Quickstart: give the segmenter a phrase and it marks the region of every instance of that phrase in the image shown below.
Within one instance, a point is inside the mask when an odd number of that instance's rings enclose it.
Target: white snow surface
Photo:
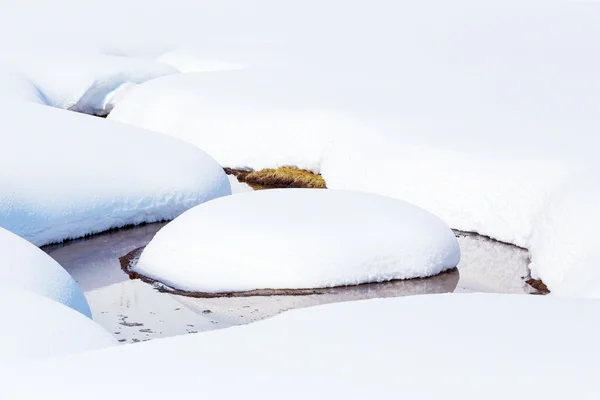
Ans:
[[[534,277],[542,277],[545,283],[554,289],[553,294],[569,296],[579,296],[600,298],[600,248],[598,244],[598,227],[600,223],[600,170],[591,170],[584,173],[573,176],[557,188],[545,206],[537,221],[531,244],[532,261],[530,266]]]
[[[292,83],[286,74],[274,71],[260,69],[258,70],[226,71],[173,75],[157,79],[138,86],[126,94],[108,117],[110,119],[168,134],[195,145],[211,154],[222,166],[243,169],[260,169],[291,165],[318,173],[324,152],[338,134],[349,134],[360,129],[359,124],[344,114],[319,107],[321,93],[303,89],[300,82]],[[290,96],[290,86],[299,89]]]
[[[200,387],[204,397],[234,398],[259,396],[264,399],[342,398],[346,399],[385,398],[432,399],[457,395],[462,399],[520,399],[540,397],[551,400],[570,398],[595,399],[597,395],[597,357],[600,347],[597,338],[600,333],[598,301],[552,297],[508,295],[452,294],[418,296],[341,303],[290,311],[271,319],[247,325],[209,332],[163,339],[8,367],[1,370],[5,380],[0,391],[6,398],[80,399],[83,392],[90,399],[106,399],[117,393],[122,397],[159,399],[164,397],[197,395]],[[528,326],[545,334],[537,336],[535,346],[523,336]],[[25,384],[33,379],[36,385]]]
[[[28,360],[55,356],[113,346],[117,343],[110,333],[95,322],[80,313],[64,305],[25,290],[16,290],[9,287],[3,287],[0,296],[0,312],[2,316],[3,329],[0,333],[0,365],[7,363],[11,365],[16,360]]]
[[[53,259],[37,247],[16,235],[0,227],[0,284],[7,287],[29,291],[61,303],[91,318],[91,311],[82,291],[72,277]]]
[[[140,83],[159,76],[177,72],[174,68],[151,60],[91,53],[71,53],[25,52],[17,55],[12,63],[14,68],[22,72],[40,92],[48,104],[57,107],[94,115],[107,115],[111,110],[105,108],[105,104],[107,95],[125,83]]]
[[[167,52],[158,57],[157,61],[169,65],[173,67],[182,73],[223,71],[244,69],[246,67],[243,64],[211,57],[204,55],[203,51],[190,49],[175,49]]]
[[[594,250],[581,244],[577,250],[543,243],[544,231],[560,229],[544,213],[552,213],[553,196],[560,203],[560,187],[573,178],[599,169],[597,159],[600,93],[600,23],[600,5],[591,1],[545,3],[514,1],[479,4],[475,2],[428,3],[381,0],[349,3],[341,0],[308,0],[294,4],[274,0],[240,1],[159,0],[150,9],[140,0],[105,0],[102,7],[70,0],[33,0],[26,2],[4,2],[0,16],[0,61],[10,66],[11,73],[0,72],[0,99],[27,100],[102,115],[115,107],[112,118],[175,136],[202,148],[224,166],[255,169],[291,165],[322,172],[330,188],[362,190],[404,199],[436,214],[454,228],[475,232],[531,249],[533,271],[556,292],[575,294],[575,283],[566,283],[566,275],[581,274],[577,280],[594,282],[595,261],[569,266],[542,260],[581,259]],[[584,219],[577,209],[564,209],[564,218]],[[130,84],[177,72],[198,72],[159,78],[134,87]],[[579,228],[565,223],[564,237],[575,237]],[[589,190],[599,186],[592,178]]]
[[[0,177],[0,225],[39,246],[127,225],[173,219],[184,211],[205,201],[231,193],[228,179],[220,166],[209,156],[201,150],[159,134],[81,114],[34,104],[20,104],[0,110],[0,170],[5,171]]]
[[[445,223],[430,213],[402,201],[381,196],[356,192],[313,189],[280,189],[245,193],[215,200],[191,209],[161,229],[143,252],[134,270],[177,289],[201,292],[231,292],[258,289],[289,289],[330,287],[431,276],[456,266],[460,259],[460,251],[455,236]]]

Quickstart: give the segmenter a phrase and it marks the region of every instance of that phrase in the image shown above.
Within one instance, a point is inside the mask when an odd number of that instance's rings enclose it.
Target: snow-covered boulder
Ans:
[[[177,289],[201,292],[229,292],[259,289],[288,289],[328,287],[432,276],[456,266],[460,258],[458,243],[453,233],[442,220],[423,210],[399,200],[357,192],[310,189],[286,189],[253,192],[235,195],[209,202],[190,210],[164,227],[147,246],[135,267],[135,271]]]
[[[292,165],[318,173],[325,150],[339,134],[347,135],[360,129],[353,119],[324,105],[323,91],[307,89],[310,85],[293,81],[301,78],[272,71],[243,70],[206,73],[183,74],[162,77],[140,85],[126,94],[109,115],[110,119],[171,135],[195,145],[211,154],[224,167],[261,169]]]
[[[89,350],[113,346],[116,342],[112,335],[94,321],[78,312],[59,303],[24,290],[15,290],[3,286],[0,296],[0,311],[3,328],[0,332],[0,364],[17,359],[26,359],[55,356]]]
[[[116,393],[125,398],[195,397],[201,387],[203,396],[224,399],[247,398],[249,394],[260,393],[260,399],[279,399],[334,398],[338,399],[397,398],[424,400],[458,397],[465,400],[495,400],[541,398],[552,400],[572,398],[591,400],[597,399],[597,355],[600,351],[600,318],[597,301],[535,296],[465,294],[419,296],[341,303],[290,311],[271,319],[243,326],[192,335],[181,336],[79,354],[1,369],[4,382],[0,387],[0,395],[5,398],[48,398],[64,400],[80,399],[83,392],[90,399],[107,399]],[[535,337],[534,343],[526,338],[528,327],[544,333]],[[65,377],[69,377],[69,385],[64,384]]]
[[[18,236],[0,227],[0,284],[7,287],[26,290],[59,302],[74,309],[91,318],[91,312],[88,304],[80,288],[74,280],[56,261],[32,244]]]
[[[0,225],[39,246],[131,224],[172,219],[184,211],[207,200],[230,194],[230,187],[227,177],[220,166],[209,156],[199,149],[166,136],[89,116],[34,104],[23,104],[0,111],[0,195]]]

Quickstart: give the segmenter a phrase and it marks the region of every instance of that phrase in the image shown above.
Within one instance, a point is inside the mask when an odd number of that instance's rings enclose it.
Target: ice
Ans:
[[[198,149],[162,135],[84,115],[35,104],[19,104],[2,111],[0,138],[0,170],[5,171],[0,177],[0,225],[39,246],[131,224],[173,219],[185,210],[210,199],[230,194],[230,186],[224,171],[210,156]]]
[[[116,344],[116,340],[98,324],[80,313],[64,305],[25,290],[18,290],[8,287],[3,287],[0,296],[0,310],[3,320],[3,328],[0,332],[0,364],[10,363],[16,360],[28,360],[38,358],[49,357],[95,349],[109,347]],[[52,264],[46,261],[47,266]]]
[[[259,289],[290,289],[330,287],[431,276],[456,266],[460,258],[460,252],[456,238],[444,222],[423,210],[399,200],[357,192],[331,191],[316,189],[281,189],[244,193],[212,201],[190,210],[164,227],[144,250],[133,270],[177,289],[201,292],[229,292]]]
[[[0,228],[0,281],[2,285],[10,288],[26,290],[59,302],[91,318],[91,312],[87,302],[79,286],[67,272],[55,261],[35,246],[7,230]]]
[[[0,393],[5,397],[79,399],[84,392],[89,399],[106,399],[117,393],[122,397],[144,397],[155,398],[196,395],[201,391],[204,397],[237,398],[259,393],[262,399],[305,399],[309,397],[354,399],[394,397],[416,399],[442,398],[458,394],[461,399],[563,398],[595,399],[597,383],[596,369],[600,329],[597,301],[554,297],[470,294],[408,297],[341,303],[291,311],[271,319],[244,326],[209,332],[164,339],[36,362],[24,366],[12,365],[1,370],[4,380]],[[542,333],[533,343],[525,337],[528,327]],[[64,377],[69,377],[69,385],[64,384]]]

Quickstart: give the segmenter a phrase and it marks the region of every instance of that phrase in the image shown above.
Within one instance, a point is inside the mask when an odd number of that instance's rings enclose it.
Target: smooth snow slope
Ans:
[[[456,266],[460,259],[460,251],[454,234],[443,221],[423,210],[399,200],[358,192],[311,189],[281,189],[246,193],[215,200],[191,209],[161,229],[143,252],[134,270],[177,289],[201,292],[229,292],[259,289],[290,289],[330,287],[432,276]]]
[[[509,295],[453,294],[420,296],[343,303],[291,311],[271,319],[248,325],[210,332],[164,339],[82,354],[20,366],[14,365],[1,371],[6,381],[0,389],[5,398],[20,396],[24,398],[79,399],[84,392],[88,399],[109,399],[115,393],[124,398],[202,397],[279,399],[334,398],[352,399],[381,398],[433,399],[459,397],[464,400],[487,399],[494,400],[540,398],[558,400],[567,398],[596,399],[600,325],[597,301],[546,297]],[[536,336],[534,345],[523,336],[528,328],[544,333]],[[36,385],[23,384],[35,379]]]
[[[30,359],[54,356],[113,346],[117,343],[110,333],[95,322],[78,312],[59,303],[24,290],[19,290],[3,287],[0,296],[0,313],[2,317],[3,328],[0,332],[0,365],[7,363],[11,365],[16,360]]]
[[[324,106],[333,94],[323,88],[315,91],[315,85],[307,79],[272,70],[251,70],[182,74],[163,77],[138,86],[124,95],[108,118],[114,120],[164,133],[191,143],[208,152],[223,166],[242,169],[259,169],[290,165],[318,172],[325,151],[338,136],[351,134],[357,131],[368,134],[357,122],[346,114]]]
[[[26,290],[61,303],[91,318],[91,312],[88,304],[79,286],[69,274],[55,261],[40,249],[16,235],[0,227],[0,285],[14,289]]]
[[[131,224],[172,219],[184,211],[207,200],[230,194],[230,185],[221,167],[210,157],[200,150],[162,135],[80,114],[33,104],[22,104],[0,110],[0,170],[5,171],[0,177],[0,225],[39,246]]]

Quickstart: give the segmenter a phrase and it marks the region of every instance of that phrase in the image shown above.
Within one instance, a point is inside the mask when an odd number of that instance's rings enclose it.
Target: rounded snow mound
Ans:
[[[218,163],[202,150],[160,134],[72,112],[34,104],[22,104],[11,108],[0,124],[0,170],[11,172],[0,175],[0,226],[39,246],[125,226],[172,219],[194,206],[217,197],[231,194],[230,184],[225,173]]]
[[[24,291],[3,288],[0,294],[0,312],[2,316],[4,329],[0,331],[0,360],[5,361],[13,359],[25,359],[47,357],[107,347],[115,345],[116,341],[110,334],[94,321],[63,305],[40,296]]]
[[[4,285],[28,291],[61,303],[91,318],[91,312],[88,304],[81,290],[75,281],[56,261],[32,244],[18,236],[0,227],[0,281]]]
[[[357,192],[310,189],[285,189],[251,192],[215,200],[189,210],[162,229],[143,252],[134,271],[180,290],[199,292],[234,292],[258,289],[289,289],[329,287],[432,276],[456,266],[460,259],[460,250],[454,234],[442,220],[422,209],[402,201],[381,196]]]

